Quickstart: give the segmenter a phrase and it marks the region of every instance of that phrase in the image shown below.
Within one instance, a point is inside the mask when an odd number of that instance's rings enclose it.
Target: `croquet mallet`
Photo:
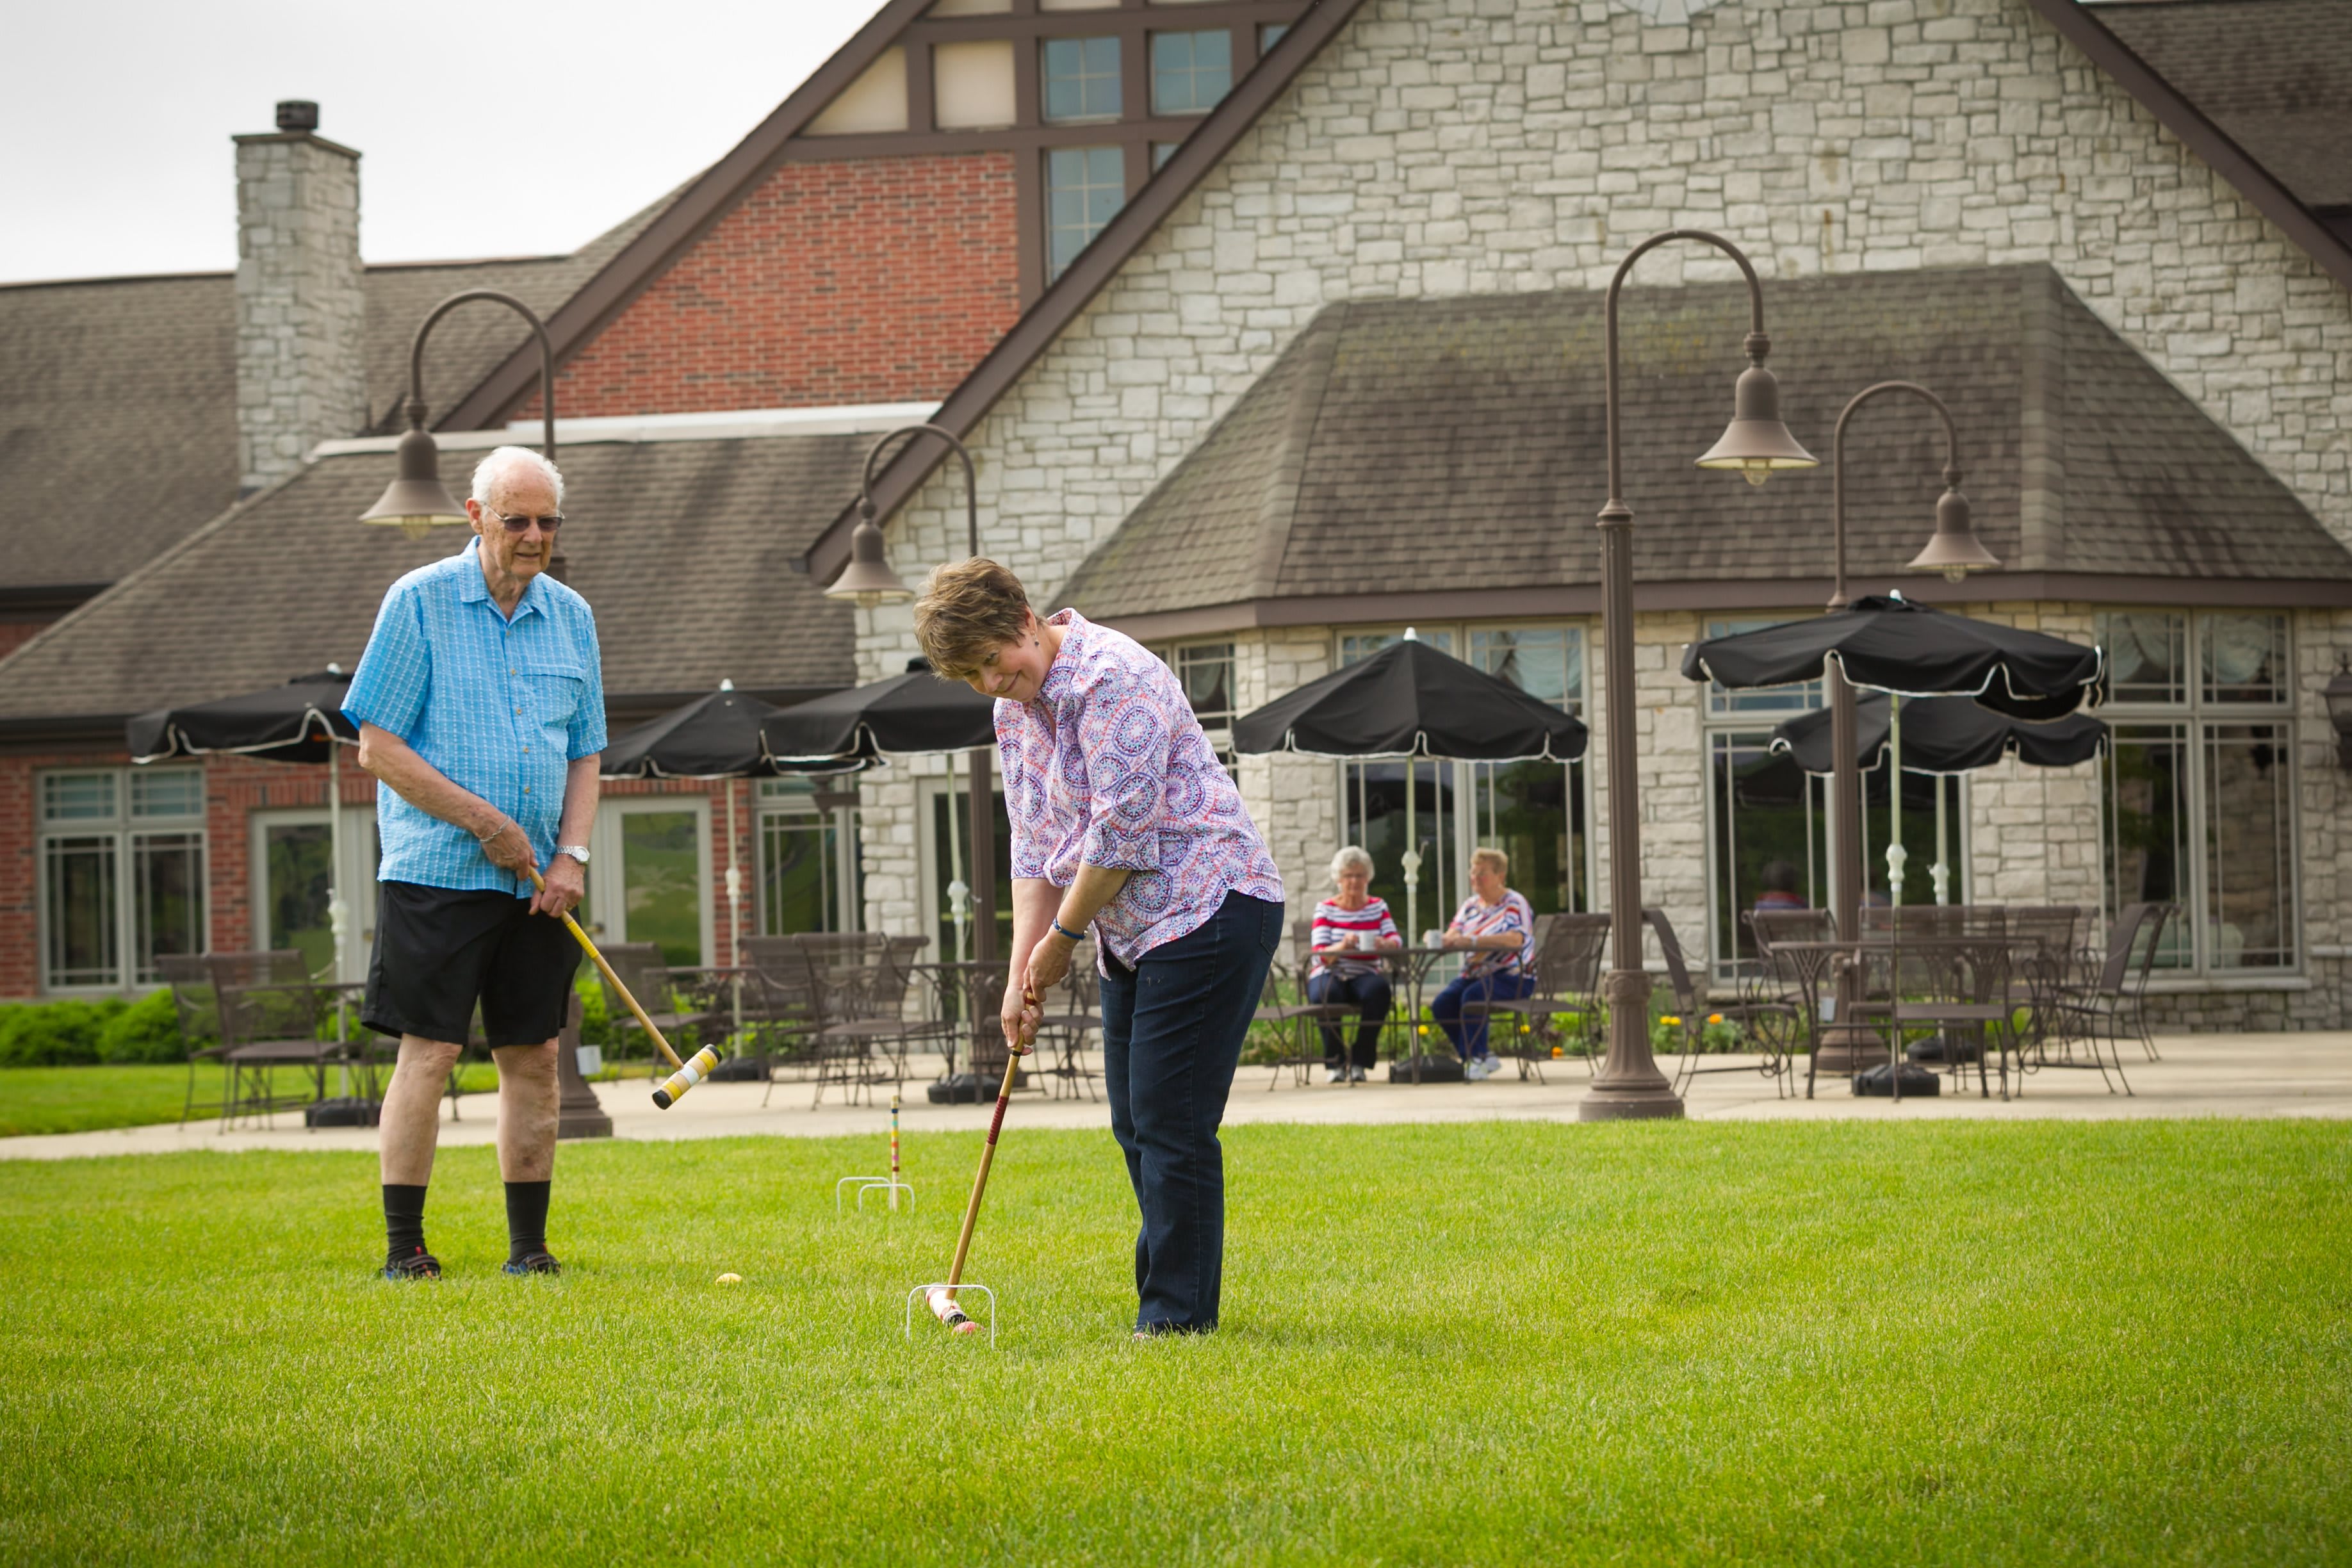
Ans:
[[[1010,1043],[1006,1066],[949,1275],[945,1283],[919,1288],[931,1311],[952,1331],[961,1334],[976,1332],[979,1326],[961,1310],[957,1298],[1002,1125],[1023,1058],[1031,1053],[1033,1047],[1025,1028],[1019,1041]],[[1034,991],[1024,988],[1024,1001],[1028,1008],[1040,1005]],[[993,1309],[992,1304],[991,1334],[993,1339]]]
[[[705,1046],[689,1061],[682,1062],[668,1042],[576,921],[567,910],[562,917],[564,924],[675,1071],[652,1095],[656,1106],[666,1110],[715,1069],[719,1059],[714,1047]],[[535,866],[529,872],[535,886],[543,893],[546,884]]]

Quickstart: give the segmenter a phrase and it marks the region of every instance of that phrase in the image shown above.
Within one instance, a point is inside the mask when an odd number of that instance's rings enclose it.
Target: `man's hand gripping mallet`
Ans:
[[[689,1061],[682,1062],[663,1035],[569,911],[562,912],[562,922],[656,1047],[661,1055],[676,1070],[651,1096],[657,1108],[667,1109],[716,1068],[719,1059],[714,1047],[704,1046]],[[543,894],[547,884],[535,866],[529,870],[535,887]]]

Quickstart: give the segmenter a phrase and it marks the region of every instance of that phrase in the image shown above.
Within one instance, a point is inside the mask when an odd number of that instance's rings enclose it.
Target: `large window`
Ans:
[[[1804,774],[1790,757],[1769,751],[1772,726],[1828,701],[1822,680],[1783,687],[1735,690],[1710,684],[1705,697],[1705,756],[1709,818],[1709,949],[1715,978],[1728,983],[1753,968],[1752,935],[1741,917],[1763,901],[1787,908],[1791,898],[1813,909],[1831,903],[1830,780]],[[1967,900],[1965,781],[1906,773],[1901,780],[1901,829],[1907,859],[1902,901],[1908,906]],[[1885,855],[1895,816],[1885,768],[1864,773],[1861,859],[1864,901],[1884,906],[1892,898]],[[1710,622],[1705,631],[1709,639],[1778,624],[1759,619]],[[1946,898],[1938,900],[1936,871],[1943,868]]]
[[[1379,761],[1339,764],[1343,840],[1364,847],[1374,861],[1373,890],[1390,902],[1402,926],[1418,921],[1412,936],[1444,924],[1468,889],[1469,851],[1483,845],[1501,848],[1510,858],[1509,882],[1539,914],[1591,908],[1588,772],[1580,760],[1566,765],[1538,761],[1508,763]],[[1584,710],[1583,633],[1578,626],[1416,627],[1417,639],[1575,714]],[[1401,628],[1342,632],[1338,640],[1342,666],[1365,660],[1402,638]],[[1409,889],[1402,861],[1412,848],[1419,851],[1418,878]]]
[[[1125,204],[1124,154],[1118,147],[1055,148],[1046,154],[1046,210],[1048,228],[1048,260],[1050,275],[1058,278]]]
[[[1073,123],[1118,120],[1121,113],[1120,47],[1118,37],[1045,40],[1042,52],[1043,119],[1051,123]]]
[[[1227,93],[1232,84],[1232,45],[1230,33],[1223,29],[1156,34],[1151,37],[1152,113],[1162,117],[1207,113]]]
[[[2160,965],[2189,973],[2280,972],[2298,964],[2292,665],[2286,616],[2272,614],[2139,611],[2103,616],[2098,637],[2110,662],[2112,751],[2102,768],[2105,902],[2109,919],[2125,904],[2146,900],[2179,902],[2189,917],[2168,930]]]
[[[45,773],[40,779],[38,836],[43,981],[45,990],[119,989],[160,983],[157,959],[206,951],[204,773],[195,767]]]
[[[758,879],[757,931],[767,935],[852,931],[861,924],[862,879],[852,786],[793,778],[761,781],[757,802]]]

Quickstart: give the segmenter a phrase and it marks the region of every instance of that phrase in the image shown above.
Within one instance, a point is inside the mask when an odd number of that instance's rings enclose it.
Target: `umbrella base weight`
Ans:
[[[309,1128],[335,1128],[374,1127],[380,1124],[381,1101],[352,1097],[323,1100],[304,1108],[304,1123]]]
[[[1888,1053],[1883,1039],[1874,1032],[1864,1029],[1844,1030],[1824,1030],[1815,1070],[1832,1075],[1845,1075],[1881,1066],[1888,1060]]]
[[[767,1069],[757,1058],[731,1058],[720,1062],[707,1078],[709,1082],[762,1082],[768,1076]]]
[[[933,1104],[963,1104],[992,1102],[998,1085],[993,1081],[984,1081],[975,1074],[959,1073],[927,1086],[926,1091],[928,1100]],[[1015,1090],[1027,1087],[1025,1072],[1016,1074],[1013,1085]]]
[[[1442,1057],[1424,1055],[1419,1057],[1392,1062],[1388,1068],[1389,1081],[1392,1083],[1457,1083],[1465,1081],[1462,1061],[1452,1055]]]
[[[1939,1094],[1941,1079],[1937,1075],[1925,1068],[1906,1063],[1901,1069],[1900,1090],[1903,1097],[1932,1097]],[[1891,1097],[1895,1089],[1890,1067],[1882,1065],[1866,1072],[1855,1074],[1853,1079],[1853,1093],[1858,1097]]]

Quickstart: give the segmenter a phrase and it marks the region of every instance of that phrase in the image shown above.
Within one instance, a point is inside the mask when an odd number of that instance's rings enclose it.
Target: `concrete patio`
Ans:
[[[2352,1031],[2159,1036],[2161,1060],[2150,1062],[2127,1045],[2124,1063],[2134,1093],[2108,1092],[2096,1071],[2048,1069],[2031,1075],[2009,1101],[1958,1092],[1895,1103],[1854,1098],[1843,1082],[1823,1081],[1812,1100],[1777,1094],[1772,1082],[1751,1071],[1700,1076],[1685,1098],[1692,1120],[2093,1119],[2226,1116],[2352,1118]],[[1484,1084],[1353,1085],[1295,1084],[1289,1071],[1244,1067],[1228,1108],[1226,1123],[1389,1124],[1490,1120],[1574,1121],[1589,1083],[1581,1063],[1549,1066],[1541,1084],[1507,1071]],[[759,1084],[704,1084],[671,1111],[655,1110],[646,1081],[596,1085],[618,1138],[649,1140],[748,1135],[803,1136],[879,1135],[887,1126],[888,1085],[877,1089],[875,1104],[845,1105],[838,1089],[828,1089],[824,1104],[812,1109],[813,1083],[779,1081],[764,1109]],[[0,1140],[0,1159],[63,1158],[195,1150],[373,1151],[373,1130],[307,1131],[291,1113],[225,1133],[210,1122]],[[984,1129],[992,1105],[932,1106],[922,1094],[938,1061],[918,1058],[904,1093],[902,1125],[907,1133]],[[1061,1098],[1024,1091],[1008,1115],[1019,1128],[1106,1128],[1108,1109],[1098,1098]],[[495,1137],[495,1096],[472,1094],[441,1129],[444,1146],[486,1145]],[[1743,1058],[1707,1058],[1702,1066],[1723,1066]]]

